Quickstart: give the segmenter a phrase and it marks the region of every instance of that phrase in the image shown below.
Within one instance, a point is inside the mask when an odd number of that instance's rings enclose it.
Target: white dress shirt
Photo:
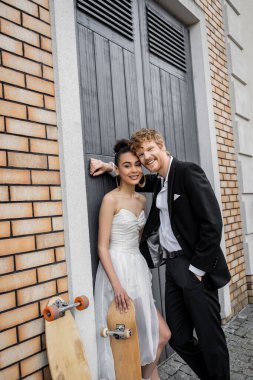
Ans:
[[[160,210],[160,219],[159,236],[161,245],[168,251],[172,252],[177,251],[182,249],[175,236],[172,230],[169,214],[168,207],[167,197],[168,177],[173,158],[171,155],[169,167],[165,180],[161,178],[163,185],[162,189],[160,191],[157,196],[156,203],[157,208]],[[189,269],[190,270],[197,275],[202,276],[206,273],[205,272],[195,267],[190,264]]]

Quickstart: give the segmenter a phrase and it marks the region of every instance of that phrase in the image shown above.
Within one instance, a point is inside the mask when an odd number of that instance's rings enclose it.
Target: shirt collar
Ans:
[[[168,179],[168,178],[170,170],[171,165],[173,158],[173,156],[170,156],[170,161],[168,171],[165,178],[159,175],[160,180],[161,178],[162,188],[166,183],[167,185]]]

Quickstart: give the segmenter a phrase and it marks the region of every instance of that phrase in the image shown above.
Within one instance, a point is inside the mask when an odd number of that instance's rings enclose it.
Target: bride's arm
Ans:
[[[111,194],[107,194],[103,199],[100,210],[99,219],[98,247],[98,251],[100,260],[106,272],[111,284],[114,291],[116,305],[119,310],[126,312],[130,305],[129,301],[129,297],[124,288],[122,287],[113,265],[109,251],[110,236],[111,232],[111,227],[114,214],[116,210],[116,203],[113,196]]]

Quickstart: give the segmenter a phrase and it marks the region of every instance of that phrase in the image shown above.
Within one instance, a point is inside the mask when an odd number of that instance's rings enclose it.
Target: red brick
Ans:
[[[9,237],[10,235],[10,222],[8,221],[4,221],[6,222],[0,222],[0,238]],[[0,273],[1,271],[1,265],[0,267]]]
[[[20,379],[19,372],[19,365],[17,364],[14,365],[5,369],[1,369],[0,378],[2,380],[18,380]]]
[[[60,173],[56,171],[32,171],[32,183],[35,184],[41,184],[50,185],[48,184],[55,185],[59,185],[60,183]]]
[[[13,153],[8,153],[8,160],[9,166],[18,167],[30,168],[45,169],[47,168],[47,157],[42,155],[29,154],[17,153],[11,152]]]
[[[8,187],[6,186],[0,186],[0,202],[8,201],[9,200]],[[0,170],[0,174],[1,176],[1,172]]]
[[[29,184],[30,182],[30,172],[27,170],[23,170],[7,169],[3,168],[5,169],[0,169],[0,183],[3,184]],[[1,185],[0,187],[1,189]]]
[[[65,278],[58,279],[57,282],[57,287],[58,293],[62,293],[68,291],[68,282],[67,277],[63,277]]]
[[[48,200],[50,199],[49,188],[45,186],[21,186],[15,187],[17,186],[11,186],[10,189],[10,193],[11,201],[25,201],[44,200]]]
[[[55,99],[55,98],[51,96],[46,96],[45,94],[44,98],[45,104],[45,108],[52,110],[56,110]]]
[[[25,377],[26,380],[45,380],[45,378],[43,376],[43,369],[42,369],[38,371],[33,373],[29,376]]]
[[[6,274],[14,271],[14,261],[13,257],[2,257],[4,258],[0,258],[0,274]]]
[[[24,119],[26,118],[26,106],[24,105],[18,104],[11,102],[6,101],[4,100],[0,100],[0,114],[4,116],[9,116],[17,118]]]
[[[14,290],[25,287],[25,286],[34,285],[36,282],[36,270],[34,269],[32,270],[25,271],[19,272],[17,272],[13,274],[4,275],[0,277],[0,292],[8,292],[12,290]]]
[[[43,351],[21,362],[21,372],[22,376],[26,376],[31,373],[32,373],[41,368],[45,367],[48,363],[46,352],[47,351]],[[42,372],[38,375],[42,377],[33,377],[33,380],[36,380],[43,379],[43,377]]]
[[[42,107],[44,106],[43,95],[36,93],[35,92],[11,86],[6,85],[5,87],[4,85],[5,93],[5,98],[8,100],[16,101],[18,102],[36,106],[38,107]]]
[[[40,123],[51,124],[56,125],[56,113],[52,111],[49,111],[31,107],[28,107],[28,117],[30,121],[35,121]],[[1,103],[0,105],[1,107]]]
[[[36,236],[37,248],[40,249],[55,247],[64,245],[64,237],[63,232],[57,232],[53,233],[41,235]]]
[[[35,77],[29,75],[28,74],[26,78],[27,80],[27,88],[28,88],[35,91],[51,95],[53,96],[54,94],[54,83],[46,80]]]
[[[48,50],[46,51],[52,52],[52,44],[51,39],[41,36],[41,48],[44,50]]]
[[[6,20],[1,20],[1,31],[2,33],[15,38],[22,41],[38,47],[40,46],[39,35],[31,31]]]
[[[50,24],[50,15],[49,11],[41,7],[39,7],[39,11],[40,19]]]
[[[6,132],[21,135],[36,137],[44,138],[46,137],[45,126],[41,124],[29,122],[21,120],[13,119],[6,118]]]
[[[16,40],[5,35],[1,34],[0,35],[0,48],[14,53],[17,54],[22,55],[22,42]]]
[[[23,341],[33,337],[40,334],[44,333],[45,329],[45,323],[44,318],[41,318],[34,320],[25,324],[20,325],[18,328],[18,333],[19,341]]]
[[[2,116],[0,116],[0,130],[1,132],[5,131],[5,126],[4,117]]]
[[[2,330],[10,328],[36,318],[39,316],[39,312],[38,305],[37,303],[29,305],[28,305],[18,308],[9,311],[4,313],[0,314],[0,331],[2,328]]]
[[[53,140],[57,140],[58,138],[58,131],[57,127],[49,126],[46,127],[47,138]]]
[[[57,261],[61,261],[65,260],[65,248],[63,247],[57,247],[59,248],[55,248],[56,255],[56,259]]]
[[[40,351],[40,339],[41,338],[37,337],[35,338],[17,345],[7,349],[1,352],[1,361],[2,367],[5,367],[11,364],[21,360]]]
[[[52,154],[56,154],[56,156],[59,152],[58,142],[45,140],[39,139],[30,139],[30,148],[31,152],[37,153]]]
[[[47,9],[49,9],[49,0],[33,0],[34,3],[36,3],[41,6]]]
[[[6,52],[2,52],[2,60],[4,65],[14,69],[15,70],[21,71],[27,73],[39,76],[42,76],[41,65],[35,62],[33,62],[28,59],[11,54]]]
[[[49,169],[52,170],[60,170],[60,166],[59,157],[51,156],[49,156],[48,159],[49,165]]]
[[[52,230],[51,223],[51,219],[49,218],[38,218],[34,219],[30,219],[14,221],[12,222],[12,226],[13,236],[23,235],[49,232]]]
[[[56,294],[56,285],[55,281],[51,281],[46,283],[26,288],[17,290],[18,304],[19,305],[21,305],[29,303],[45,298],[50,297]]]
[[[0,256],[9,255],[13,254],[18,253],[33,251],[35,248],[35,243],[33,235],[28,237],[24,237],[8,239],[1,239],[0,242]]]
[[[43,21],[37,19],[33,17],[26,14],[23,14],[23,26],[40,34],[47,36],[47,37],[51,37],[51,34],[50,25],[49,25]]]
[[[54,217],[53,219],[52,217],[53,230],[56,231],[63,230],[63,218],[61,217]]]
[[[0,350],[2,350],[17,343],[16,329],[14,327],[13,329],[5,331],[5,332],[0,333]],[[0,377],[1,379],[1,374]]]
[[[3,312],[9,309],[11,309],[15,307],[16,305],[16,299],[15,292],[11,292],[11,293],[2,294],[1,297],[0,308],[0,312]],[[4,327],[2,327],[1,319],[1,315],[0,317],[0,332],[3,328],[4,330]]]
[[[2,151],[0,151],[0,166],[6,166],[7,162],[7,157],[6,152]],[[0,137],[1,139],[1,134]]]
[[[15,23],[20,24],[21,22],[21,13],[17,10],[3,3],[1,3],[0,12],[0,16],[14,22]]]
[[[34,216],[38,217],[41,216],[62,215],[62,203],[60,202],[42,202],[38,203],[34,203]]]
[[[16,266],[17,270],[21,270],[35,267],[52,263],[55,261],[54,253],[54,249],[47,249],[49,250],[37,251],[33,252],[24,254],[16,255],[15,258]]]
[[[19,9],[36,17],[40,16],[39,15],[38,9],[38,5],[37,5],[32,2],[28,0],[21,0],[23,1],[17,0],[7,0],[9,4]]]
[[[28,218],[33,216],[32,209],[32,204],[30,203],[15,203],[11,204],[6,203],[8,204],[0,204],[0,219],[9,219],[24,218]]]
[[[44,380],[52,380],[52,379],[49,367],[48,366],[44,368],[43,371]]]
[[[44,66],[44,64],[42,69],[43,73],[43,78],[53,81],[54,81],[54,73],[52,68],[50,67]]]
[[[24,47],[24,52],[25,57],[35,61],[38,62],[39,62],[52,67],[53,65],[52,54],[48,52],[42,50],[25,44]]]
[[[65,261],[61,263],[59,263],[38,268],[37,270],[38,274],[38,281],[41,282],[42,282],[54,279],[68,275],[67,274],[67,270]],[[66,291],[68,289],[66,289],[62,291]]]
[[[0,81],[17,85],[21,87],[24,87],[25,85],[25,79],[24,74],[18,72],[14,70],[9,69],[1,66],[0,69]]]
[[[50,188],[51,200],[61,200],[62,198],[61,188],[57,186],[52,187],[52,185]]]
[[[0,134],[0,149],[15,150],[24,151],[29,151],[28,138],[16,136],[5,134]]]

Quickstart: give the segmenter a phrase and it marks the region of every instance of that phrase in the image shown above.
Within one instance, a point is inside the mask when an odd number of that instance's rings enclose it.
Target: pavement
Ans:
[[[226,335],[230,356],[231,380],[253,380],[253,305],[248,305],[223,327]],[[176,353],[173,353],[166,361],[159,365],[159,370],[160,380],[174,379],[175,380],[194,380],[198,378],[185,363]]]

